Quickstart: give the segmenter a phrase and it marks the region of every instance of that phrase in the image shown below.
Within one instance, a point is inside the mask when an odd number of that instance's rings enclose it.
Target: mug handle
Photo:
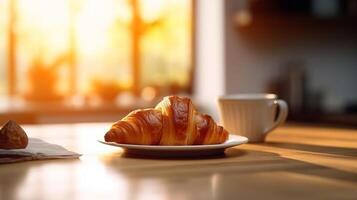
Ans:
[[[287,117],[288,113],[288,107],[287,103],[283,100],[279,100],[281,99],[273,101],[275,102],[273,103],[276,104],[279,106],[279,113],[277,119],[273,124],[272,127],[268,128],[265,132],[265,134],[266,134],[273,130],[284,123]]]

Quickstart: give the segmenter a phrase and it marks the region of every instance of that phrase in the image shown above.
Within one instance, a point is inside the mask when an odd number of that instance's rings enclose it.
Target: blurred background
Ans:
[[[198,107],[218,119],[216,104],[217,97],[224,94],[272,92],[289,102],[290,108],[289,120],[321,124],[357,126],[357,0],[351,0],[178,0],[0,0],[0,123],[12,118],[21,123],[51,123],[116,121],[133,109],[153,106],[165,95],[175,94],[192,96]]]
[[[134,108],[152,106],[159,97],[170,94],[185,93],[191,93],[193,68],[192,61],[192,13],[193,3],[189,0],[104,0],[100,1],[94,0],[0,0],[0,78],[1,112],[2,120],[14,118],[25,123],[91,121],[98,121],[118,119],[118,113],[125,113]]]

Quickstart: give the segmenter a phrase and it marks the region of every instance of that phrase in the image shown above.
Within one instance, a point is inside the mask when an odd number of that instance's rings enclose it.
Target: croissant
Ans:
[[[228,132],[222,127],[217,125],[211,117],[197,112],[194,107],[191,100],[185,97],[169,96],[163,99],[155,108],[147,109],[141,109],[131,112],[121,120],[114,123],[109,131],[104,135],[105,141],[130,144],[155,145],[191,145],[214,144],[224,143],[228,137]]]

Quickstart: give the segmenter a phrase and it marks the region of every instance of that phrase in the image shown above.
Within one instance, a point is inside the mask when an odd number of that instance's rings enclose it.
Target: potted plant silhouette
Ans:
[[[94,94],[98,95],[101,99],[102,100],[106,102],[114,102],[116,98],[122,90],[122,89],[118,84],[116,81],[105,80],[97,79],[93,79],[92,82],[92,86]]]
[[[58,82],[58,70],[61,65],[66,61],[66,56],[61,56],[56,59],[53,63],[48,64],[44,63],[42,57],[38,56],[33,61],[27,73],[29,84],[29,89],[25,96],[27,100],[36,102],[53,101],[60,101],[64,97],[60,95],[56,90]]]

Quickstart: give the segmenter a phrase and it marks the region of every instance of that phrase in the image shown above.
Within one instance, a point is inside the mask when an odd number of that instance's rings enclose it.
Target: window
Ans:
[[[0,95],[8,94],[21,97],[29,101],[43,101],[62,100],[73,95],[92,96],[96,95],[111,100],[123,91],[129,91],[139,95],[148,88],[161,95],[179,91],[188,91],[191,86],[192,58],[192,0],[41,0],[0,0]]]
[[[7,35],[6,26],[7,28],[8,16],[7,4],[6,2],[2,0],[3,1],[0,0],[0,95],[2,95],[6,94],[7,88],[7,72],[6,68],[7,62],[7,57],[6,53],[7,45],[6,39]]]

